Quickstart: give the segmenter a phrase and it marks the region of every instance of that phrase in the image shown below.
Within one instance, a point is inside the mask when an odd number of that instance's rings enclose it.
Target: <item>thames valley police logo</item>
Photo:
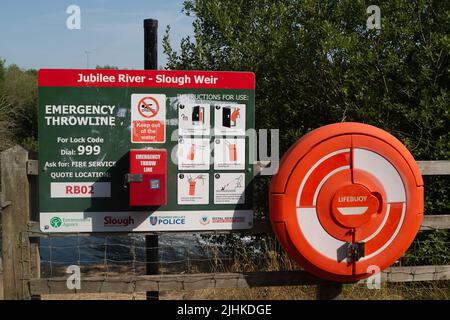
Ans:
[[[184,216],[164,216],[160,217],[154,216],[150,216],[149,222],[150,221],[151,226],[160,225],[164,226],[177,225],[185,225],[186,223],[186,217]]]
[[[152,224],[153,226],[157,224],[158,220],[158,217],[154,216],[151,216],[150,219],[151,226]]]

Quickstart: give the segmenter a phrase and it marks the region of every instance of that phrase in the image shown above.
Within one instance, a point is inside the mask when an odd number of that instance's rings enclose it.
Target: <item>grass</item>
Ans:
[[[160,299],[165,300],[314,300],[316,297],[316,286],[286,286],[284,287],[267,287],[243,289],[209,289],[190,291],[173,291],[160,293]],[[385,285],[379,290],[374,289],[370,290],[360,285],[344,285],[342,299],[357,300],[450,300],[450,284],[447,282],[438,283],[434,282]],[[43,295],[42,300],[145,300],[145,294],[141,293],[127,294],[110,293],[106,294],[73,294]]]

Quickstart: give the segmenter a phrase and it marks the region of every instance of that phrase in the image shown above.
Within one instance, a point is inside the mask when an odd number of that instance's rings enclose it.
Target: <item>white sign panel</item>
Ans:
[[[134,143],[165,143],[166,109],[166,95],[162,94],[131,94],[131,141]]]
[[[51,198],[86,198],[111,197],[111,182],[51,182],[50,185]]]
[[[61,213],[41,212],[40,218],[40,227],[42,231],[58,233],[71,232],[107,232],[111,231],[126,232],[167,231],[196,231],[219,230],[242,229],[250,229],[253,225],[253,214],[252,210],[219,210],[205,211],[198,210],[194,211],[180,211],[179,213],[167,211],[147,212],[67,212]]]
[[[210,142],[209,138],[186,138],[180,137],[178,144],[178,169],[183,170],[208,170],[210,165]]]
[[[178,204],[188,205],[191,204],[209,204],[209,173],[179,173],[178,176],[177,193],[178,191]]]
[[[200,104],[190,103],[188,104],[180,104],[178,107],[178,115],[179,135],[209,135],[210,131],[210,104]]]
[[[245,104],[220,104],[215,106],[215,110],[214,129],[215,135],[245,135],[246,125],[246,108]]]
[[[245,170],[245,138],[229,138],[225,139],[221,138],[216,138],[214,142],[214,170]]]
[[[214,176],[214,204],[240,204],[245,203],[245,173],[216,173]]]

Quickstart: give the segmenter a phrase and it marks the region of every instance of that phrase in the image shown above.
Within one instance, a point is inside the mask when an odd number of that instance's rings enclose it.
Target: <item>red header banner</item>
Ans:
[[[179,71],[157,70],[115,70],[63,69],[41,69],[38,73],[38,85],[45,87],[142,87],[165,88],[187,88],[210,89],[247,89],[251,90],[255,88],[255,75],[251,72],[229,72],[207,71]]]

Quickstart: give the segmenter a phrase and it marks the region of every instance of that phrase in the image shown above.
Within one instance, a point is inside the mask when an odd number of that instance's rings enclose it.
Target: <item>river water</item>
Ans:
[[[41,265],[43,276],[55,275],[70,265],[91,266],[106,266],[110,269],[120,266],[132,268],[145,268],[145,236],[115,237],[79,236],[77,237],[56,237],[42,238],[40,243]],[[159,264],[162,270],[169,270],[179,272],[190,272],[193,265],[203,263],[208,264],[214,253],[214,249],[220,246],[210,244],[202,239],[200,235],[179,233],[165,234],[159,236]]]

